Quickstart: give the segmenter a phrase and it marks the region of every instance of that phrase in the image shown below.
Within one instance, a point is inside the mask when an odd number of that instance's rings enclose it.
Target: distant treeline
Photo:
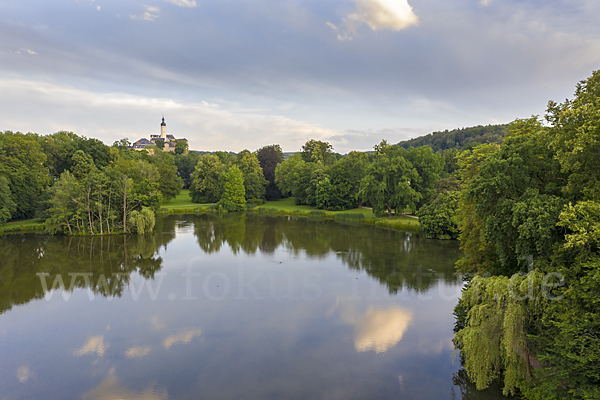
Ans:
[[[450,131],[434,132],[424,136],[419,137],[398,143],[398,146],[405,148],[427,146],[431,147],[434,152],[442,152],[449,149],[466,150],[474,147],[477,145],[487,143],[496,143],[500,144],[507,131],[507,125],[491,125],[483,126],[479,125],[474,127],[455,129]]]

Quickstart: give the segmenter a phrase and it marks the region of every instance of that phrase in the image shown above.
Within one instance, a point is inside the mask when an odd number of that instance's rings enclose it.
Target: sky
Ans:
[[[192,150],[252,151],[266,145],[280,144],[284,151],[297,151],[309,139],[329,141],[337,152],[369,150],[383,139],[393,143],[441,130],[508,122],[533,115],[543,116],[549,99],[560,102],[573,97],[576,83],[600,68],[600,0],[150,0],[2,0],[0,10],[0,129],[45,134],[66,130],[110,144],[124,137],[132,141],[160,132],[160,121],[164,114],[168,134],[188,138]]]

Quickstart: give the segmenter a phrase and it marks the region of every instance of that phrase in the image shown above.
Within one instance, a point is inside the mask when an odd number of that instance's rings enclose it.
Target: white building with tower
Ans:
[[[182,141],[188,142],[186,138],[181,138],[177,139],[174,135],[166,133],[166,125],[165,120],[163,116],[159,135],[155,134],[151,134],[149,139],[143,138],[133,143],[131,147],[136,150],[140,151],[152,146],[155,146],[157,141],[161,141],[164,143],[164,147],[163,151],[167,151],[174,152],[176,147],[177,142]]]

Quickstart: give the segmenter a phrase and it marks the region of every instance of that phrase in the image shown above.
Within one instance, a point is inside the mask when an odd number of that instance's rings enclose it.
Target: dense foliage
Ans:
[[[24,134],[7,131],[0,134],[0,224],[15,219],[44,217],[48,231],[54,233],[83,234],[111,234],[117,232],[149,231],[153,228],[154,212],[162,201],[167,201],[179,194],[183,183],[178,174],[176,158],[187,156],[154,151],[152,155],[145,151],[139,152],[130,149],[128,140],[124,139],[109,147],[96,139],[88,139],[69,132],[62,131],[50,135]]]
[[[483,389],[494,380],[503,381],[505,393],[519,393],[527,399],[580,399],[600,397],[600,315],[597,308],[600,303],[600,169],[597,159],[600,154],[600,72],[596,71],[589,79],[578,84],[574,99],[560,104],[549,102],[546,119],[551,126],[545,126],[535,117],[511,123],[501,146],[483,145],[464,152],[457,157],[461,182],[458,205],[457,220],[464,256],[458,264],[461,271],[478,274],[464,291],[456,313],[459,318],[455,342],[460,347],[468,377]]]
[[[435,192],[435,185],[443,170],[444,160],[442,156],[434,153],[427,147],[406,150],[384,141],[375,147],[374,154],[351,152],[344,157],[337,157],[329,144],[312,140],[304,144],[302,152],[294,154],[278,165],[275,172],[275,180],[281,192],[294,197],[296,203],[334,211],[356,208],[360,205],[370,205],[377,216],[381,216],[385,211],[389,215],[402,213],[406,209],[414,211],[426,202]]]

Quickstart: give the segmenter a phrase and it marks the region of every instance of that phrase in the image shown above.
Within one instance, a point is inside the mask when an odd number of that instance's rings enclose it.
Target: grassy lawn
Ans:
[[[267,201],[266,204],[262,205],[257,208],[262,209],[267,208],[276,209],[286,211],[301,211],[303,212],[316,211],[319,209],[305,205],[295,205],[294,198],[288,198],[275,201]],[[363,214],[364,218],[374,218],[373,212],[369,209],[363,208],[359,208],[355,209],[342,211],[332,211],[320,210],[329,213],[335,214],[339,213],[350,214]]]
[[[40,219],[30,219],[28,220],[23,220],[19,221],[9,222],[4,225],[0,225],[0,233],[15,233],[24,232],[39,231],[43,230],[45,226],[44,224],[44,220]]]
[[[160,208],[168,209],[193,208],[197,208],[200,204],[193,203],[189,195],[189,189],[182,189],[179,195],[174,199],[162,204]]]
[[[258,207],[260,209],[277,209],[283,211],[296,212],[304,212],[317,211],[317,209],[306,205],[295,205],[293,197],[276,201],[269,201],[265,204]],[[389,223],[394,224],[399,223],[416,226],[419,226],[419,222],[417,218],[408,217],[403,215],[397,216],[393,215],[391,219],[386,216],[379,219],[378,225],[386,225]],[[376,219],[376,218],[371,209],[365,208],[354,209],[341,211],[324,211],[325,213],[334,215],[337,214],[362,214],[365,219]]]
[[[268,201],[266,204],[256,207],[263,212],[270,213],[291,215],[318,216],[332,218],[355,219],[348,216],[350,214],[357,214],[362,215],[362,220],[367,223],[383,227],[402,229],[419,229],[419,222],[417,218],[408,217],[403,215],[389,217],[376,218],[371,209],[365,208],[359,208],[350,210],[338,211],[331,211],[321,210],[305,205],[295,205],[293,197],[276,201]],[[189,190],[182,190],[180,194],[174,199],[161,205],[161,212],[171,213],[174,212],[179,213],[188,210],[191,212],[206,211],[208,205],[197,204],[192,202],[189,196]]]
[[[23,227],[36,225],[45,223],[44,222],[44,220],[40,219],[31,219],[27,220],[23,220],[19,221],[9,222],[5,225],[8,227],[14,228],[18,227],[23,228]]]

